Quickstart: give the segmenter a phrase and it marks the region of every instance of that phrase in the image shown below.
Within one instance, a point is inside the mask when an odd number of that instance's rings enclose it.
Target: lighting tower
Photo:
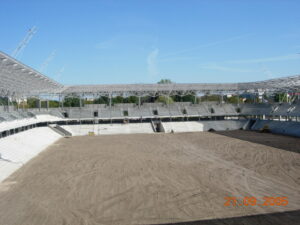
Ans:
[[[17,48],[13,51],[12,56],[13,58],[17,58],[29,42],[33,36],[37,31],[37,30],[36,26],[34,26],[30,29],[29,29],[25,37],[19,44]]]
[[[54,58],[56,54],[56,50],[52,51],[51,53],[48,57],[43,63],[40,68],[40,72],[45,72],[46,69],[48,65]]]

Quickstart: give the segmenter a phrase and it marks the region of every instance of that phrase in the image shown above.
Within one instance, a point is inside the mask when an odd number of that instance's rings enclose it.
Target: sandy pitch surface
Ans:
[[[152,224],[225,218],[296,210],[300,210],[300,139],[275,135],[239,131],[228,133],[232,136],[237,135],[239,139],[213,133],[150,134],[101,136],[91,137],[87,136],[61,139],[28,163],[0,185],[0,225],[61,225],[128,224]],[[250,196],[256,197],[262,203],[263,196],[287,196],[289,201],[288,206],[224,206],[225,196],[233,196],[239,198]],[[299,213],[295,213],[298,218],[286,217],[287,221],[277,221],[270,216],[274,224],[290,224],[299,218]],[[260,140],[260,144],[241,140],[249,137],[255,138],[255,134]],[[269,146],[272,141],[280,143],[285,150]],[[257,220],[254,224],[264,224],[263,220]],[[220,220],[217,224],[223,224]]]

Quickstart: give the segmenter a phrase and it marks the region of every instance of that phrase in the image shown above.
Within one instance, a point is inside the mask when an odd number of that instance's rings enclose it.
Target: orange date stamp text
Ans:
[[[246,196],[246,197],[239,198],[235,197],[224,197],[225,203],[224,201],[224,206],[268,206],[284,206],[288,205],[288,197],[275,197],[265,196],[261,198],[257,198],[252,196],[250,197]]]

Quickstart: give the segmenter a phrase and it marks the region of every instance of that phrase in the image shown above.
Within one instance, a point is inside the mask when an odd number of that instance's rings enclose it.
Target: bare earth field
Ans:
[[[184,224],[243,224],[247,225],[272,224],[300,224],[300,139],[276,135],[242,131],[212,133],[152,134],[71,137],[61,139],[16,172],[0,185],[0,225],[83,225],[106,224],[153,224],[198,221]],[[289,204],[285,206],[242,206],[224,206],[224,197],[234,197],[241,199],[247,196],[255,196],[262,205],[264,196],[288,197]]]

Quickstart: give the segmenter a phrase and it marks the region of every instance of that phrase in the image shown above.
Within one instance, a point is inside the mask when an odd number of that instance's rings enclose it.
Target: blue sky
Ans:
[[[167,77],[175,82],[181,83],[188,82],[237,82],[261,80],[284,76],[300,74],[300,47],[300,0],[160,0],[121,0],[117,1],[83,0],[10,0],[1,2],[0,11],[0,50],[6,53],[11,54],[25,36],[30,27],[37,26],[37,31],[18,59],[24,63],[65,84],[151,83]]]

